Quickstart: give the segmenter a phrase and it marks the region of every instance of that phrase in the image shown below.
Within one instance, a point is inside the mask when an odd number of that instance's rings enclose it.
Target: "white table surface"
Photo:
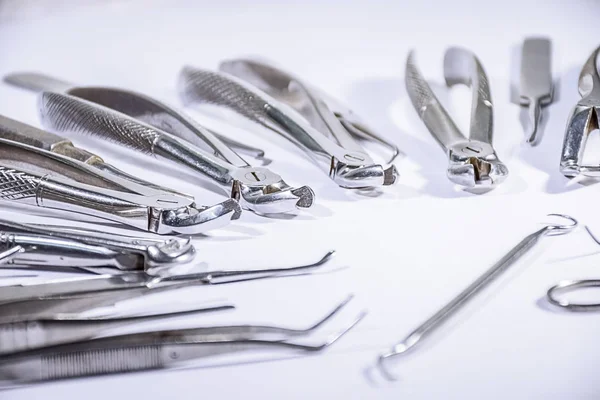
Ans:
[[[331,248],[338,250],[336,265],[349,267],[331,274],[181,290],[167,301],[229,300],[238,306],[237,311],[164,322],[161,327],[250,322],[306,326],[351,292],[356,295],[345,315],[350,317],[364,307],[370,311],[366,319],[331,349],[315,356],[274,350],[237,358],[209,360],[210,368],[192,368],[67,381],[1,392],[1,399],[81,398],[94,399],[224,398],[483,399],[599,399],[600,314],[564,314],[544,308],[545,289],[561,279],[600,277],[600,250],[581,229],[568,236],[548,239],[433,338],[408,357],[393,364],[400,380],[387,382],[373,366],[378,354],[408,333],[543,222],[547,213],[568,213],[600,232],[598,201],[600,186],[571,183],[557,171],[566,118],[577,99],[577,77],[582,64],[599,43],[598,1],[410,2],[307,1],[263,2],[131,1],[48,2],[23,11],[15,1],[0,4],[0,75],[16,70],[37,70],[82,84],[111,85],[139,90],[177,104],[174,81],[183,64],[214,68],[224,58],[256,54],[271,59],[344,101],[387,138],[396,142],[407,155],[398,164],[401,182],[372,199],[340,189],[292,147],[268,135],[255,135],[192,112],[208,125],[265,148],[275,169],[292,185],[310,184],[317,193],[318,205],[293,219],[268,219],[245,213],[239,222],[195,241],[205,269],[277,267],[309,262]],[[481,196],[455,191],[445,177],[446,159],[413,111],[402,82],[407,50],[417,48],[417,60],[425,76],[441,86],[443,51],[452,44],[466,47],[477,53],[490,78],[495,109],[495,148],[510,170],[510,177],[495,191]],[[511,56],[524,35],[550,35],[554,45],[554,73],[560,80],[558,101],[548,109],[548,123],[540,147],[524,147],[518,106],[510,103]],[[107,161],[142,177],[194,194],[203,203],[218,202],[222,196],[204,189],[182,171],[114,149],[87,137],[75,141],[102,154]],[[0,113],[38,126],[34,95],[0,83]],[[468,89],[460,88],[442,96],[463,127],[468,125],[470,97]],[[2,215],[14,217],[10,210],[3,207]],[[166,297],[146,301],[149,307]]]

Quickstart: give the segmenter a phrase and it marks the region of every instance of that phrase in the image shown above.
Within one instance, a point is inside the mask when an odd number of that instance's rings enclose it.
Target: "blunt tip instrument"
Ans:
[[[600,97],[600,87],[599,62],[600,46],[592,52],[592,53],[584,65],[579,76],[578,88],[581,98],[575,106],[568,121],[564,138],[560,164],[560,172],[567,177],[575,177],[579,175],[595,178],[600,177],[600,165],[589,165],[583,164],[587,139],[592,131],[599,129]]]
[[[542,115],[542,107],[546,106],[552,103],[553,99],[553,85],[551,63],[552,52],[550,39],[531,37],[524,40],[522,50],[520,74],[520,105],[528,108],[529,131],[526,136],[526,142],[533,146],[537,145],[542,136],[538,134]]]
[[[386,362],[391,359],[405,354],[432,334],[438,328],[478,294],[492,283],[512,266],[545,236],[556,236],[571,233],[578,225],[577,220],[572,217],[561,214],[549,214],[549,216],[565,219],[566,223],[547,224],[542,228],[524,238],[495,264],[447,304],[428,319],[400,342],[395,345],[387,352],[382,354],[378,359],[378,363],[387,379],[395,380],[394,374],[387,369]]]
[[[446,152],[448,156],[447,175],[450,181],[467,189],[491,189],[504,181],[508,175],[508,169],[498,158],[492,145],[493,131],[493,108],[487,75],[479,61],[473,53],[465,49],[453,47],[446,51],[444,61],[444,73],[447,86],[462,84],[469,86],[472,91],[472,101],[470,131],[470,138],[464,136],[435,95],[416,65],[414,51],[410,52],[406,62],[405,81],[407,91],[413,105],[419,116],[435,139]]]
[[[287,75],[283,75],[297,90],[301,91],[307,106],[314,109],[319,120],[328,118],[327,122],[336,125],[335,130],[328,126],[327,131],[318,129],[300,113],[288,104],[273,98],[242,79],[226,73],[210,71],[187,66],[180,72],[178,85],[181,98],[186,105],[197,104],[210,104],[226,108],[283,136],[304,151],[327,173],[330,178],[340,186],[346,188],[365,188],[391,185],[396,182],[398,174],[394,165],[377,165],[372,159],[353,138],[351,133],[344,127],[335,115],[307,86]]]

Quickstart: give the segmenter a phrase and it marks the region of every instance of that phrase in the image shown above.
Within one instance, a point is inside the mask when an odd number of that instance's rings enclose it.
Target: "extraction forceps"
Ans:
[[[469,301],[492,283],[517,262],[545,236],[556,236],[566,234],[574,230],[577,226],[577,221],[570,216],[559,214],[550,214],[549,216],[561,217],[569,221],[569,224],[549,224],[527,236],[487,271],[447,304],[391,349],[379,357],[379,366],[388,378],[394,379],[394,375],[387,370],[385,363],[390,359],[405,354],[429,336]]]
[[[61,137],[5,117],[0,116],[0,199],[16,203],[67,211],[66,215],[85,214],[117,222],[135,228],[158,234],[171,234],[175,233],[196,234],[228,224],[230,220],[239,218],[241,210],[236,201],[232,199],[210,207],[197,206],[192,197],[137,179],[104,162],[100,157],[76,147],[69,141]]]
[[[579,76],[578,88],[581,99],[574,108],[568,121],[563,144],[560,165],[560,172],[567,177],[575,177],[579,175],[595,178],[600,177],[600,165],[583,165],[586,142],[592,131],[599,129],[600,97],[600,88],[599,61],[600,46],[591,55],[584,65]]]
[[[355,139],[357,138],[373,140],[391,147],[394,153],[391,162],[398,152],[397,148],[378,137],[361,125],[354,125],[354,119],[347,112],[343,115],[336,115],[335,111],[316,91],[283,71],[271,69],[258,72],[260,66],[255,68],[246,63],[244,68],[237,68],[235,63],[225,64],[221,67],[235,73],[267,90],[268,94],[244,81],[224,72],[214,72],[185,66],[179,76],[179,92],[184,104],[205,103],[224,107],[283,136],[308,154],[328,175],[335,183],[344,188],[366,188],[391,185],[396,182],[398,174],[394,165],[384,165],[376,164]],[[289,105],[296,105],[296,111]],[[277,96],[272,98],[269,94]]]
[[[307,186],[296,188],[290,186],[277,174],[266,168],[251,166],[230,147],[236,148],[246,152],[250,151],[260,155],[261,151],[216,134],[205,128],[183,113],[153,98],[134,92],[117,88],[77,86],[39,74],[29,73],[16,73],[5,77],[6,81],[17,86],[40,91],[53,91],[40,94],[39,104],[42,121],[44,125],[54,131],[91,134],[123,145],[142,153],[160,156],[192,169],[216,184],[235,200],[239,201],[242,207],[260,214],[278,214],[311,207],[315,196],[311,188]]]
[[[0,381],[10,385],[31,383],[51,380],[174,367],[182,363],[224,354],[263,348],[286,348],[315,352],[323,350],[336,342],[357,324],[367,313],[362,312],[348,324],[338,331],[328,335],[325,340],[309,341],[306,336],[312,336],[329,321],[348,301],[347,299],[326,316],[308,328],[302,329],[292,329],[275,326],[258,326],[250,325],[211,327],[137,333],[93,339],[9,354],[0,358]]]
[[[195,250],[189,238],[185,239],[175,237],[158,239],[133,237],[112,233],[106,233],[84,228],[72,228],[20,223],[0,219],[0,246],[7,249],[0,257],[0,266],[54,267],[70,267],[80,269],[93,269],[99,267],[111,267],[126,271],[139,270],[154,275],[172,274],[178,271],[177,266],[186,267],[195,259]]]
[[[504,181],[508,174],[508,169],[498,158],[492,145],[493,129],[493,108],[488,79],[481,64],[474,54],[465,49],[453,47],[446,51],[444,61],[444,73],[447,86],[462,84],[472,87],[472,102],[470,132],[470,139],[464,136],[437,98],[416,65],[414,52],[410,53],[406,61],[405,82],[407,91],[412,103],[420,118],[441,147],[446,151],[448,158],[447,176],[450,181],[466,189],[475,191],[491,189]]]

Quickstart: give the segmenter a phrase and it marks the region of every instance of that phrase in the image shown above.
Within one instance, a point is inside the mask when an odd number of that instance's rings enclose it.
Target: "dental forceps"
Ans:
[[[224,354],[263,348],[287,348],[305,351],[318,352],[332,345],[353,328],[366,314],[365,310],[340,330],[315,343],[302,340],[312,335],[335,315],[350,300],[347,299],[326,316],[308,328],[302,329],[291,329],[283,327],[246,325],[198,328],[128,334],[82,341],[9,354],[0,358],[0,380],[10,384],[20,384],[38,382],[51,380],[174,367],[184,362]]]
[[[210,207],[197,207],[192,197],[137,179],[104,162],[100,157],[76,147],[64,138],[5,117],[0,116],[0,199],[16,203],[67,211],[66,215],[84,214],[121,223],[128,226],[158,234],[170,234],[175,233],[196,234],[228,224],[230,220],[239,218],[241,210],[236,201],[231,199]]]
[[[270,94],[265,93],[233,75],[188,67],[184,67],[179,76],[179,92],[184,104],[205,103],[224,107],[283,136],[308,154],[319,167],[338,185],[345,188],[365,188],[391,185],[396,182],[398,174],[394,165],[377,165],[358,143],[356,138],[373,140],[392,148],[394,153],[390,163],[398,153],[397,148],[377,136],[361,124],[355,123],[357,119],[341,106],[332,107],[333,102],[324,100],[315,90],[285,72],[261,65],[235,61],[223,64],[221,68],[232,72],[264,89]]]
[[[600,177],[600,166],[583,164],[586,143],[590,133],[599,128],[600,96],[600,79],[598,63],[600,48],[599,46],[591,55],[584,65],[579,75],[578,88],[581,99],[575,106],[568,121],[563,144],[560,165],[560,172],[567,177],[575,177],[579,175],[595,178]]]
[[[187,266],[195,259],[195,250],[189,238],[183,239],[174,237],[157,239],[132,237],[113,233],[104,233],[84,228],[64,228],[34,224],[20,223],[0,219],[0,246],[8,248],[0,257],[0,267],[20,265],[34,268],[38,266],[49,267],[70,267],[80,269],[93,269],[97,267],[110,267],[128,271],[141,270],[153,275],[174,274],[182,267]]]
[[[576,303],[562,297],[567,294],[579,291],[582,289],[596,288],[600,288],[600,279],[583,279],[581,280],[564,280],[558,283],[549,289],[546,294],[546,300],[553,306],[569,311],[577,312],[586,311],[596,311],[600,310],[600,303]],[[586,225],[585,229],[593,240],[600,246],[600,241]]]
[[[469,301],[492,283],[512,266],[516,263],[545,236],[556,236],[566,234],[574,230],[578,224],[577,220],[569,216],[560,214],[549,214],[549,215],[563,218],[571,222],[570,224],[549,224],[527,236],[487,271],[436,313],[418,327],[404,339],[393,347],[390,351],[380,355],[378,362],[382,370],[388,378],[394,379],[394,375],[388,372],[384,363],[390,359],[405,354],[429,336]]]
[[[277,174],[266,168],[251,166],[229,146],[245,151],[263,155],[262,151],[213,133],[179,111],[157,100],[141,94],[116,88],[75,86],[40,74],[18,73],[7,76],[4,80],[17,86],[40,91],[49,90],[57,93],[42,93],[39,103],[42,122],[53,131],[86,133],[116,142],[142,153],[160,156],[192,169],[216,184],[245,208],[259,214],[278,214],[311,207],[314,201],[314,193],[308,185],[296,188],[290,186]],[[208,152],[201,147],[209,147]]]
[[[493,108],[488,79],[481,64],[474,54],[465,49],[453,47],[446,51],[444,61],[444,73],[447,86],[463,84],[472,88],[472,102],[470,132],[470,139],[463,135],[435,95],[417,67],[415,60],[414,51],[410,53],[406,61],[405,82],[407,91],[412,103],[420,118],[441,147],[446,151],[448,158],[447,176],[450,181],[468,190],[481,191],[490,190],[504,181],[508,174],[508,169],[498,158],[492,145],[493,131]]]

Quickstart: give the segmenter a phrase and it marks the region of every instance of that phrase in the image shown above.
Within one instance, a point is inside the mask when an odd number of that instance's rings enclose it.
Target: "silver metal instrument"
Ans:
[[[527,107],[528,111],[529,127],[526,142],[533,146],[539,143],[541,137],[538,134],[540,124],[542,117],[542,107],[546,106],[552,103],[553,99],[553,86],[551,62],[552,51],[551,46],[551,40],[547,38],[528,38],[523,41],[520,75],[520,105]]]
[[[276,278],[307,275],[319,270],[333,258],[335,251],[329,251],[320,259],[313,263],[298,266],[277,268],[234,270],[216,270],[175,275],[150,276],[146,273],[128,272],[116,275],[102,275],[63,279],[58,279],[42,283],[23,283],[15,285],[0,286],[0,304],[19,302],[31,300],[41,301],[53,298],[63,298],[67,296],[86,294],[109,291],[109,292],[142,288],[154,289],[166,286],[173,286],[181,284],[190,285],[214,285],[262,279]],[[73,313],[74,301],[67,301],[64,306],[69,308],[69,313]],[[20,312],[23,319],[24,313]]]
[[[579,76],[578,87],[579,93],[582,98],[576,105],[573,110],[567,124],[562,150],[560,165],[560,172],[567,177],[575,177],[581,175],[588,177],[596,178],[600,176],[600,166],[596,165],[587,165],[583,164],[584,153],[587,140],[590,133],[599,128],[600,96],[600,79],[598,62],[600,50],[599,46],[591,55],[584,65]]]
[[[532,248],[545,236],[554,236],[566,234],[574,230],[578,222],[572,217],[560,214],[550,214],[550,216],[556,216],[569,220],[570,224],[549,224],[527,236],[501,259],[446,305],[417,328],[404,339],[393,347],[390,351],[383,354],[379,357],[379,364],[386,376],[393,380],[393,375],[385,368],[385,362],[392,358],[403,355],[420,343],[457,312],[461,307],[487,287],[512,266]]]
[[[196,234],[228,224],[230,220],[239,218],[241,210],[236,201],[231,199],[211,207],[197,206],[192,197],[135,178],[104,162],[100,157],[74,146],[68,140],[0,115],[0,199],[18,204],[50,208],[69,212],[64,215],[73,217],[79,213],[101,218],[153,233],[164,234],[182,233],[187,234]]]
[[[195,250],[189,238],[184,239],[171,237],[157,239],[139,238],[110,233],[105,233],[83,228],[64,228],[14,222],[0,219],[0,245],[8,250],[0,257],[1,266],[9,267],[17,265],[32,267],[40,266],[47,267],[71,267],[79,269],[92,269],[96,267],[111,267],[126,271],[141,270],[153,275],[173,274],[177,271],[177,267],[187,265],[194,260]]]
[[[444,61],[444,72],[446,85],[464,84],[471,87],[473,96],[471,113],[470,138],[463,135],[433,92],[416,65],[414,52],[410,53],[406,61],[405,81],[407,92],[417,113],[435,139],[448,155],[448,164],[447,175],[450,181],[466,189],[474,191],[482,191],[491,189],[504,181],[508,175],[508,169],[498,158],[492,145],[493,131],[493,108],[488,79],[481,64],[474,54],[465,49],[453,47],[446,51]]]
[[[391,185],[396,182],[398,175],[396,168],[391,163],[398,153],[396,146],[384,141],[362,125],[355,123],[355,118],[342,107],[332,107],[333,102],[327,101],[316,91],[296,78],[282,71],[269,66],[238,60],[222,64],[221,68],[244,79],[239,79],[232,75],[222,72],[214,72],[185,66],[179,76],[179,91],[184,104],[206,103],[224,107],[283,136],[308,154],[318,166],[320,166],[335,183],[344,188],[366,188]],[[357,142],[357,138],[372,140],[391,148],[394,154],[388,165],[376,164],[373,160]],[[255,84],[268,93],[263,92],[250,84]],[[344,114],[336,114],[337,109]]]
[[[361,320],[366,313],[362,312],[348,324],[333,334],[329,334],[324,340],[308,341],[307,336],[314,336],[349,300],[348,298],[326,316],[308,328],[296,329],[274,326],[258,326],[250,325],[211,327],[137,333],[93,339],[9,354],[0,358],[0,380],[8,385],[23,384],[60,379],[172,367],[182,363],[222,354],[232,353],[259,348],[287,348],[306,351],[321,351],[336,342]]]
[[[571,301],[566,297],[567,294],[571,294],[582,290],[583,289],[600,288],[600,279],[582,279],[580,280],[563,280],[552,287],[547,291],[546,298],[549,303],[554,306],[567,311],[579,312],[596,311],[600,310],[600,303],[582,303]],[[585,229],[593,240],[600,246],[600,240],[594,235],[587,225]]]
[[[57,93],[42,93],[39,102],[41,118],[44,125],[54,131],[91,134],[126,146],[142,153],[160,156],[192,169],[219,186],[229,195],[240,202],[243,208],[262,214],[275,214],[308,208],[314,203],[314,192],[307,186],[296,188],[290,186],[278,175],[266,168],[251,166],[229,146],[260,155],[262,151],[220,136],[205,128],[183,113],[157,100],[139,93],[115,88],[75,86],[40,74],[28,73],[16,73],[5,77],[6,81],[17,86],[39,91],[48,90]]]

